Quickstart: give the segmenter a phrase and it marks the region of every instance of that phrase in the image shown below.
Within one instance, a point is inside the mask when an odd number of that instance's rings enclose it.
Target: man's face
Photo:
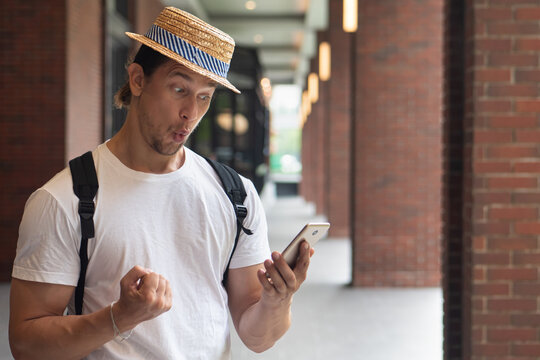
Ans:
[[[208,109],[217,84],[205,77],[196,73],[173,61],[169,61],[158,68],[150,77],[146,77],[138,103],[138,123],[141,134],[144,140],[153,150],[163,155],[174,155],[181,149]]]

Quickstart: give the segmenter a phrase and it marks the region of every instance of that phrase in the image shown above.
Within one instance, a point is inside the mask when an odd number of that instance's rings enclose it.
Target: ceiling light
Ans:
[[[309,95],[307,90],[304,90],[302,94],[302,106],[303,112],[306,118],[311,114],[311,102],[309,98]]]
[[[256,2],[251,0],[245,3],[245,8],[250,11],[255,9],[256,7]]]
[[[357,28],[358,8],[358,0],[343,0],[343,30],[346,32],[356,32]]]
[[[271,96],[272,92],[271,82],[269,78],[265,77],[260,80],[260,84],[263,91],[264,96],[268,98]]]
[[[325,81],[329,80],[331,72],[331,50],[329,42],[322,42],[319,46],[319,76],[321,81]]]
[[[311,102],[309,98],[308,92],[306,89],[302,94],[301,106],[300,110],[301,122],[301,126],[303,127],[307,120],[311,112]]]
[[[316,103],[318,100],[319,95],[318,92],[318,75],[315,73],[310,73],[308,77],[308,92],[311,103]]]
[[[263,41],[263,35],[259,34],[256,34],[254,37],[254,42],[258,44],[262,43]]]

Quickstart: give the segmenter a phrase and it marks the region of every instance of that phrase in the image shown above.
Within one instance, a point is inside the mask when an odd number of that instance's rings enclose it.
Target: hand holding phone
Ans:
[[[303,228],[295,237],[282,253],[283,257],[291,268],[294,268],[296,261],[298,256],[300,243],[305,240],[312,246],[322,238],[327,232],[330,226],[330,223],[307,223]]]

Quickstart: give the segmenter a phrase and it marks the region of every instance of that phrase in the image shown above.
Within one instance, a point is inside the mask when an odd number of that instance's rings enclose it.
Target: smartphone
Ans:
[[[295,237],[285,249],[282,253],[283,258],[284,258],[291,268],[293,268],[296,262],[298,255],[300,243],[305,240],[312,246],[322,238],[328,231],[330,224],[328,223],[307,223],[303,228]]]

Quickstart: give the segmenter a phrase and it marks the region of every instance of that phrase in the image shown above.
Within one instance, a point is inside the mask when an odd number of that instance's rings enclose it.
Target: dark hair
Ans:
[[[128,61],[126,68],[132,63],[137,63],[142,67],[145,77],[150,77],[158,67],[170,60],[168,57],[143,44],[138,51],[132,61]],[[114,97],[115,106],[120,109],[124,107],[128,107],[131,101],[132,96],[128,80],[117,92]]]

